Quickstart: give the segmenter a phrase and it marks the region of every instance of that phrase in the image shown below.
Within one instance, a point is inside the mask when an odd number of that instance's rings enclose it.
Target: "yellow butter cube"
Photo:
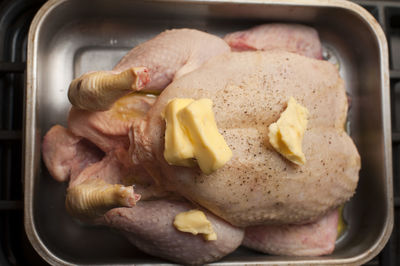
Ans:
[[[212,101],[209,99],[201,99],[191,103],[187,106],[179,111],[177,115],[181,125],[185,128],[194,147],[194,154],[198,164],[203,173],[210,174],[219,168],[223,166],[226,162],[230,160],[232,156],[232,152],[225,141],[222,135],[218,131],[214,116],[212,109]]]
[[[217,240],[217,236],[212,227],[211,222],[207,218],[203,212],[199,210],[190,210],[190,211],[179,213],[175,218],[173,224],[177,230],[190,233],[194,235],[201,234],[203,235],[204,239],[209,241],[213,240]]]
[[[304,107],[297,103],[295,99],[291,97],[288,102],[288,106],[281,115],[277,122],[273,123],[269,126],[269,140],[271,144],[279,153],[292,162],[298,165],[303,165],[306,161],[305,156],[302,150],[302,140],[307,127],[307,122],[308,110]]]
[[[181,126],[181,125],[177,118],[177,113],[182,109],[194,101],[193,99],[172,99],[167,105],[164,112],[163,116],[166,121],[165,142],[164,157],[169,164],[190,167],[195,166],[194,157],[194,148],[191,142],[188,137],[188,135]]]

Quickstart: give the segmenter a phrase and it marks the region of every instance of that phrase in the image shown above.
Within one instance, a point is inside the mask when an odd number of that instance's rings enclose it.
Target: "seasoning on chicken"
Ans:
[[[312,59],[291,53],[279,51],[253,52],[229,53],[215,57],[196,70],[171,83],[163,92],[145,117],[133,122],[130,151],[134,162],[142,165],[150,173],[158,173],[152,176],[168,190],[172,191],[198,204],[234,225],[242,227],[263,224],[286,224],[311,222],[330,210],[339,206],[348,200],[354,193],[357,185],[360,166],[360,158],[354,143],[344,130],[344,125],[347,113],[347,102],[344,84],[335,66],[325,61]],[[228,146],[232,148],[233,156],[224,166],[210,175],[205,175],[197,168],[191,168],[169,165],[163,157],[165,124],[161,114],[169,100],[179,97],[184,98],[210,98],[214,103],[215,120]],[[268,126],[277,120],[285,108],[290,95],[294,97],[300,104],[309,110],[308,123],[303,140],[303,151],[308,161],[303,165],[298,166],[291,163],[274,150],[268,140]]]
[[[329,63],[293,54],[293,52],[320,59],[320,43],[316,31],[305,26],[274,24],[261,26],[240,34],[234,33],[225,38],[234,49],[273,50],[269,52],[229,52],[230,48],[221,38],[195,30],[184,29],[167,31],[131,50],[109,74],[123,73],[133,67],[147,67],[150,79],[143,91],[162,92],[158,98],[138,95],[128,95],[114,102],[117,97],[109,101],[110,109],[104,112],[92,112],[73,107],[68,118],[68,129],[58,126],[53,127],[46,135],[43,142],[43,158],[51,174],[59,181],[69,181],[67,205],[71,212],[71,202],[86,202],[90,209],[76,207],[70,214],[88,223],[106,225],[117,230],[139,249],[149,254],[184,264],[201,264],[215,261],[232,252],[241,244],[247,226],[245,246],[272,254],[299,255],[320,255],[330,253],[335,242],[333,237],[322,238],[329,242],[321,248],[312,241],[301,241],[316,228],[321,235],[333,236],[336,218],[330,211],[350,198],[357,184],[360,159],[354,144],[344,131],[343,126],[347,113],[347,104],[343,80],[339,76],[337,69]],[[165,122],[160,115],[172,98],[212,99],[218,129],[233,152],[233,158],[209,176],[202,173],[198,167],[190,168],[168,164],[164,158]],[[269,127],[285,109],[290,95],[309,111],[308,121],[302,142],[303,151],[307,160],[304,165],[296,165],[286,160],[272,147],[268,137]],[[206,241],[200,236],[178,231],[172,224],[176,215],[194,209],[202,210],[215,231],[218,240]],[[80,200],[89,194],[93,200]],[[129,81],[123,79],[118,81],[126,85]],[[289,53],[275,50],[278,46]],[[133,193],[119,194],[127,189]],[[122,195],[122,202],[117,199]]]

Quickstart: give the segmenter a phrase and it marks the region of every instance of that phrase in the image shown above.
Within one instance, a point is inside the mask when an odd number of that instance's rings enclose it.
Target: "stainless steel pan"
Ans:
[[[360,264],[372,258],[382,249],[389,237],[393,226],[391,131],[390,124],[388,52],[385,36],[379,25],[369,13],[359,6],[350,2],[335,0],[216,1],[212,0],[198,1],[132,1],[128,0],[100,1],[61,1],[48,1],[36,15],[29,32],[27,81],[25,113],[25,228],[31,243],[40,255],[51,264],[69,265],[84,264],[98,265],[107,264],[122,264],[161,263],[162,261],[142,253],[129,244],[124,238],[105,228],[88,227],[74,221],[65,211],[64,204],[66,185],[55,182],[49,175],[41,160],[40,147],[43,135],[54,124],[66,124],[67,113],[70,106],[67,97],[68,84],[75,77],[89,70],[110,69],[130,48],[168,28],[188,27],[203,30],[222,36],[226,33],[267,22],[296,22],[311,25],[317,29],[327,53],[339,62],[341,74],[352,97],[352,106],[349,116],[352,136],[361,154],[362,166],[359,185],[355,195],[345,208],[345,216],[349,223],[348,231],[337,243],[334,253],[330,256],[306,258],[268,256],[241,248],[218,263],[226,265],[261,264]]]

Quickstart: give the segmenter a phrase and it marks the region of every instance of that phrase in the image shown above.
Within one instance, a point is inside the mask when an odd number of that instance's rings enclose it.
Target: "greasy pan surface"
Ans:
[[[303,258],[268,256],[242,248],[217,263],[231,265],[248,263],[281,264],[359,264],[370,259],[380,251],[388,239],[393,225],[392,200],[392,168],[387,44],[384,35],[377,22],[362,8],[349,2],[340,1],[142,1],[116,0],[107,1],[49,1],[37,14],[30,29],[29,38],[25,125],[25,227],[29,238],[36,250],[50,263],[67,265],[86,264],[120,264],[161,263],[161,261],[138,251],[122,237],[108,229],[85,226],[76,222],[66,213],[64,205],[66,185],[58,183],[51,178],[41,159],[40,146],[43,135],[54,124],[66,125],[67,113],[70,107],[67,96],[68,83],[74,78],[87,71],[111,69],[130,48],[156,35],[166,29],[188,27],[206,31],[221,36],[233,31],[268,22],[296,22],[311,25],[317,29],[326,51],[340,66],[340,72],[352,97],[352,106],[349,114],[350,134],[359,150],[362,161],[359,184],[356,194],[345,207],[345,217],[349,223],[348,231],[337,243],[334,254],[322,257]]]

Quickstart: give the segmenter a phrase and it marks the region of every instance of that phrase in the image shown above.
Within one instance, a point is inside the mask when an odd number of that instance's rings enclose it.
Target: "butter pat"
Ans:
[[[225,141],[223,137],[218,131],[214,116],[212,109],[212,101],[208,99],[202,99],[195,101],[184,108],[178,113],[178,118],[181,123],[188,133],[194,147],[194,154],[200,168],[205,174],[209,174],[221,167],[232,157],[232,153]]]
[[[232,156],[232,152],[225,141],[223,137],[218,131],[214,116],[212,109],[212,101],[209,99],[201,99],[195,101],[191,99],[173,99],[167,106],[165,110],[165,119],[167,124],[165,138],[165,146],[164,157],[169,164],[184,166],[192,166],[193,160],[189,158],[195,158],[203,173],[210,174],[225,164]]]
[[[269,141],[276,151],[289,160],[298,165],[303,165],[306,161],[305,156],[302,150],[302,141],[307,125],[308,110],[297,102],[292,96],[288,102],[288,106],[281,115],[277,122],[273,123],[269,126]]]
[[[211,241],[212,240],[217,240],[217,236],[213,229],[211,224],[209,220],[208,220],[203,212],[199,210],[190,210],[190,211],[179,213],[175,218],[173,223],[176,229],[183,232],[187,232],[193,234],[193,235],[202,234],[205,240]]]
[[[194,157],[194,148],[188,136],[187,132],[185,132],[177,118],[177,113],[182,109],[194,101],[193,99],[174,99],[168,103],[166,107],[163,115],[166,122],[165,142],[164,157],[169,164],[188,167],[195,166]]]

